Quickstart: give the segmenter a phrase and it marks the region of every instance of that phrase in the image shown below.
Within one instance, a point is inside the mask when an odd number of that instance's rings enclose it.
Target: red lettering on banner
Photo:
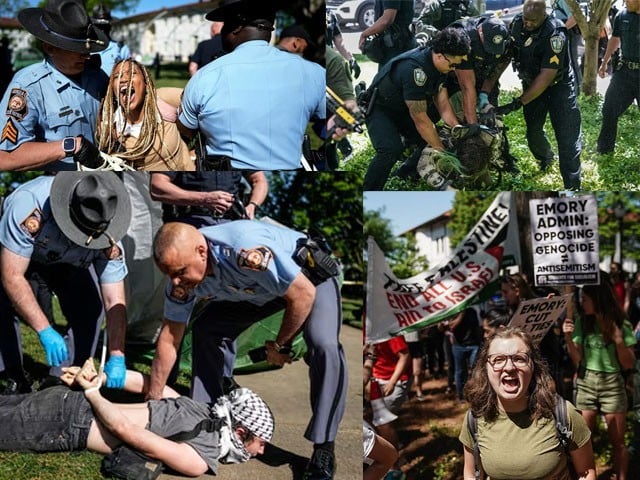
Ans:
[[[401,328],[409,326],[422,319],[421,315],[417,311],[413,310],[409,310],[402,312],[394,312],[394,314],[398,323],[398,327]]]
[[[413,295],[407,294],[394,294],[387,292],[386,293],[388,301],[390,307],[396,309],[401,309],[405,310],[411,308],[418,307],[419,304]]]
[[[446,304],[440,301],[438,301],[429,305],[423,306],[422,309],[427,311],[429,313],[435,313],[446,308]]]
[[[476,273],[481,270],[482,267],[476,263],[472,261],[470,261],[465,264],[465,267],[471,271],[471,272]]]

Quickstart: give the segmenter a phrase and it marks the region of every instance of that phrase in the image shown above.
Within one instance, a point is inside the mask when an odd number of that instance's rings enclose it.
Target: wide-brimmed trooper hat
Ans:
[[[68,51],[79,53],[92,53],[105,50],[109,43],[109,39],[105,33],[93,25],[83,4],[76,0],[49,0],[43,8],[28,8],[21,10],[18,14],[18,20],[26,30],[44,42]]]
[[[224,22],[231,25],[238,26],[252,26],[266,30],[272,30],[275,19],[275,14],[277,9],[272,0],[225,0],[222,5],[208,13],[205,17],[207,20]]]
[[[131,217],[131,209],[130,198],[122,181],[112,172],[60,172],[55,176],[50,193],[50,203],[53,215],[56,223],[65,236],[78,245],[90,249],[103,249],[112,246],[124,236],[128,228]]]

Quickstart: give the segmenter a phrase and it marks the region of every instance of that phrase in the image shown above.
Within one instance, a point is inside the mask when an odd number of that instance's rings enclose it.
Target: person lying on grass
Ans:
[[[57,386],[33,393],[0,397],[0,451],[47,452],[88,450],[107,455],[123,443],[150,457],[161,461],[175,471],[187,476],[200,476],[210,469],[215,475],[219,463],[241,463],[263,451],[265,443],[271,439],[274,427],[273,415],[264,401],[249,389],[239,387],[213,404],[206,404],[181,396],[171,388],[165,386],[163,399],[130,404],[113,403],[102,396],[100,386],[105,383],[106,376],[96,372],[92,359],[88,359],[82,367],[66,367],[61,378],[68,386]],[[183,442],[170,441],[166,438],[180,432],[191,432],[203,419],[220,418],[219,427],[213,431],[201,430],[195,437]],[[142,393],[147,377],[138,372],[127,371],[124,390],[133,393]],[[79,387],[82,391],[72,390]]]

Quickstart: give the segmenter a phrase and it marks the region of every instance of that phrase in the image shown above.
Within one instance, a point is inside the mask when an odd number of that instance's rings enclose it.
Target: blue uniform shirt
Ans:
[[[209,258],[213,266],[213,274],[206,277],[203,282],[190,292],[174,287],[169,279],[165,289],[164,315],[168,320],[184,323],[188,322],[197,298],[211,298],[216,300],[245,301],[258,305],[262,305],[276,298],[283,296],[301,269],[293,259],[298,239],[306,237],[302,233],[286,228],[249,220],[236,221],[200,229],[207,241],[209,249]],[[262,261],[259,265],[246,259],[253,254]]]
[[[6,115],[0,140],[0,150],[12,151],[25,142],[61,140],[65,137],[82,135],[93,142],[100,100],[106,91],[108,77],[99,69],[88,69],[83,72],[76,83],[58,71],[45,58],[43,62],[26,67],[15,74],[0,104],[0,111]],[[47,170],[76,170],[72,157],[47,165]]]
[[[50,208],[49,195],[54,177],[43,176],[25,183],[15,190],[6,200],[3,214],[0,220],[0,244],[17,255],[30,258],[32,262],[47,264],[63,263],[85,268],[94,266],[101,284],[115,283],[124,279],[127,274],[127,269],[123,256],[122,245],[119,241],[116,247],[120,250],[110,249],[99,250],[83,248],[72,242],[64,235],[55,222]]]
[[[223,155],[233,158],[232,165],[236,169],[270,170],[299,168],[302,154],[301,146],[307,124],[312,117],[326,119],[325,91],[326,77],[324,68],[297,55],[282,51],[261,40],[244,42],[231,52],[199,69],[186,86],[183,96],[179,121],[188,128],[202,131],[206,141],[206,150],[209,155]]]
[[[101,60],[101,68],[109,77],[116,63],[130,57],[130,52],[127,45],[119,46],[118,42],[111,40],[106,49],[100,52],[99,53]]]

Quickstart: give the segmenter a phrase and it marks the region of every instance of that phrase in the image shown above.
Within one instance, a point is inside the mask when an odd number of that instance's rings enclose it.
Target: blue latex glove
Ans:
[[[107,381],[106,386],[109,388],[113,388],[120,389],[124,388],[126,376],[126,372],[125,359],[124,355],[111,355],[105,366],[105,370],[104,371],[107,376]]]
[[[480,92],[478,96],[477,103],[477,109],[478,111],[482,111],[489,103],[488,94],[484,92]]]
[[[47,327],[39,332],[38,331],[39,339],[45,350],[48,365],[53,366],[60,366],[68,357],[68,349],[62,336],[50,326]]]

